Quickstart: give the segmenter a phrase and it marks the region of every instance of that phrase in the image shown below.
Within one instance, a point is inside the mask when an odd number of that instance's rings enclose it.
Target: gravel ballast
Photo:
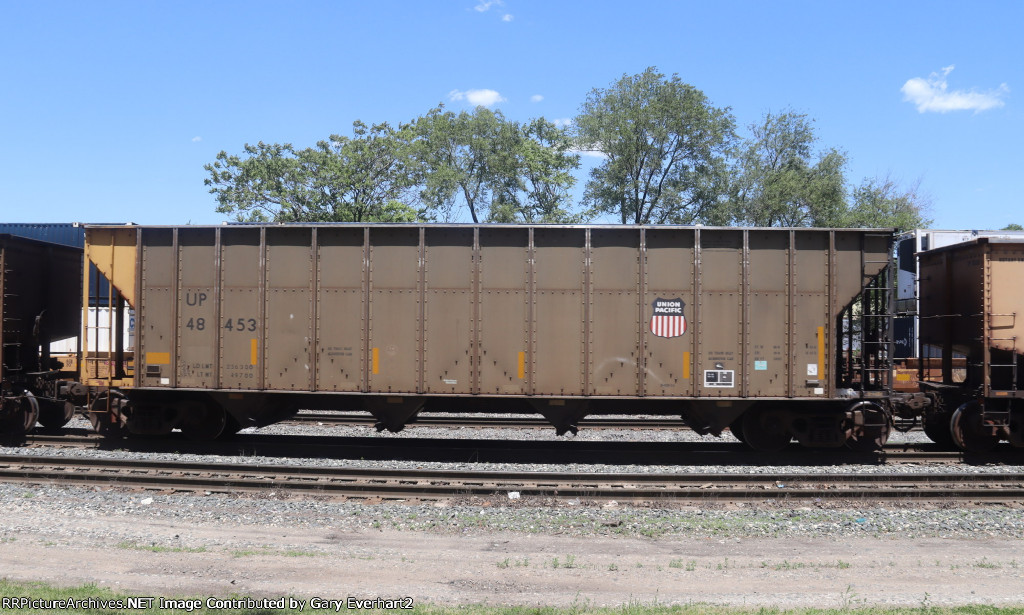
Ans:
[[[171,493],[114,489],[0,484],[0,561],[5,562],[3,576],[23,580],[94,582],[120,589],[157,593],[330,594],[393,597],[400,594],[439,603],[570,604],[583,600],[597,605],[647,602],[782,606],[854,606],[858,604],[1024,604],[1024,513],[1019,503],[961,506],[911,503],[828,502],[794,505],[768,494],[763,501],[740,504],[644,506],[574,500],[511,499],[503,492],[490,497],[427,503],[320,500],[281,492],[251,496]],[[917,465],[771,466],[629,466],[590,464],[502,464],[221,457],[231,463],[306,464],[354,467],[605,472],[808,473],[1023,472],[1024,466]],[[413,428],[402,434],[377,434],[371,428],[280,425],[259,432],[392,438],[396,437],[558,439],[549,431]],[[89,449],[7,448],[2,453],[209,461],[209,457]],[[575,438],[654,441],[700,438],[689,432],[591,430]]]

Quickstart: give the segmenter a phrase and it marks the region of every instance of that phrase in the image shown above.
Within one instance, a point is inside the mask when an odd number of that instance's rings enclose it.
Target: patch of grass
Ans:
[[[772,607],[724,607],[696,602],[683,605],[666,605],[657,600],[646,602],[632,600],[618,607],[598,607],[587,599],[579,597],[566,607],[506,606],[474,605],[449,606],[417,603],[409,610],[373,611],[378,614],[389,613],[396,615],[1024,615],[1024,606],[1000,607],[981,605],[954,607],[928,606],[929,598],[927,594],[920,607],[881,607],[855,606],[860,599],[849,585],[845,594],[849,600],[845,607],[828,609],[822,608],[781,609]],[[115,592],[92,584],[74,587],[58,587],[40,583],[17,582],[0,579],[0,595],[39,600],[97,600],[101,601],[122,600],[139,596]],[[256,612],[262,615],[320,615],[334,611],[312,610],[306,601],[304,609],[221,610],[205,608],[205,598],[195,597],[204,606],[192,611],[189,615],[239,615]],[[187,615],[183,610],[160,610],[155,600],[151,607],[130,611],[136,615]],[[122,615],[127,611],[114,607],[103,607],[92,609],[75,609],[64,612],[86,612],[101,615]],[[27,614],[44,613],[42,609],[25,609],[17,612]]]
[[[323,555],[323,553],[307,551],[293,550],[277,550],[269,548],[264,548],[260,549],[256,549],[236,550],[231,552],[232,556],[236,558],[270,555],[271,556],[298,557],[315,557]]]
[[[684,562],[684,560],[680,558],[670,560],[669,567],[671,568],[680,569],[684,569],[685,571],[692,572],[697,569],[697,562],[694,560],[688,560]]]
[[[206,547],[196,547],[166,546],[153,543],[149,545],[143,545],[127,541],[122,541],[116,545],[118,548],[130,550],[147,551],[157,553],[202,553],[207,552]]]

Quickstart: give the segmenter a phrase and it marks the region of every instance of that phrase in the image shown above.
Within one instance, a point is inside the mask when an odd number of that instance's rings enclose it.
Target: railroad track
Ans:
[[[742,475],[730,474],[586,473],[417,470],[384,470],[311,466],[176,462],[130,459],[110,459],[0,455],[0,480],[8,482],[114,486],[140,489],[223,493],[256,492],[348,498],[424,501],[468,497],[546,498],[648,502],[787,500],[878,500],[1018,502],[1024,500],[1024,473],[1000,474],[808,474]]]
[[[584,463],[657,465],[733,466],[754,465],[763,466],[884,465],[991,464],[1024,465],[1024,459],[1019,450],[1006,446],[985,455],[941,450],[934,444],[889,444],[880,452],[861,453],[844,449],[803,449],[795,445],[779,453],[759,453],[733,441],[667,442],[617,441],[452,439],[310,435],[239,434],[232,439],[208,442],[191,441],[178,434],[158,439],[132,438],[111,440],[83,428],[54,434],[32,433],[14,444],[36,448],[87,448],[154,453],[188,453],[202,455],[264,457],[511,463]]]

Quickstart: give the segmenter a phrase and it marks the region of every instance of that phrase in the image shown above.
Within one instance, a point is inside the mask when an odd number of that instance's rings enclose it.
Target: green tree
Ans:
[[[778,114],[767,113],[761,123],[750,125],[752,136],[741,148],[734,188],[734,216],[740,224],[755,226],[785,226],[790,227],[813,226],[830,227],[838,225],[846,211],[846,193],[844,173],[846,156],[834,148],[821,153],[814,161],[812,149],[817,140],[811,120],[804,114],[786,111]]]
[[[296,151],[291,144],[245,144],[243,157],[221,151],[214,162],[203,167],[211,174],[205,181],[218,201],[217,212],[235,215],[239,221],[388,222],[405,222],[423,219],[423,214],[404,204],[419,179],[409,158],[411,128],[405,125],[395,129],[385,123],[369,126],[357,121],[353,125],[353,138],[335,135],[311,148]]]
[[[839,226],[858,228],[886,228],[891,227],[902,230],[928,227],[932,221],[924,216],[930,208],[930,202],[919,190],[919,181],[908,188],[902,188],[890,176],[883,178],[867,178],[852,191],[852,206],[842,217]]]
[[[576,182],[572,173],[580,165],[580,155],[573,152],[573,141],[568,131],[543,118],[537,118],[525,124],[512,123],[505,128],[513,133],[502,141],[510,146],[499,151],[495,167],[497,182],[495,193],[488,216],[489,222],[518,223],[573,223],[581,221],[581,217],[571,212],[571,198],[569,191]]]
[[[594,89],[588,95],[575,121],[575,134],[579,149],[598,152],[604,157],[603,163],[593,170],[585,189],[584,202],[596,213],[610,213],[619,217],[622,223],[649,224],[704,222],[717,216],[727,193],[726,155],[734,136],[734,120],[728,108],[720,109],[712,106],[703,92],[681,81],[677,75],[667,78],[652,67],[638,75],[625,75],[606,89]]]
[[[422,170],[424,179],[420,194],[425,205],[443,221],[452,221],[456,216],[455,210],[460,200],[469,211],[474,223],[478,223],[489,208],[492,190],[496,183],[495,174],[496,152],[500,151],[509,134],[502,130],[505,121],[500,112],[493,112],[483,107],[477,107],[472,113],[464,111],[456,114],[440,105],[414,122],[417,136],[416,157]]]
[[[447,221],[457,218],[457,207],[465,206],[475,224],[483,220],[501,222],[561,222],[571,220],[569,191],[575,180],[570,171],[579,167],[579,156],[572,152],[571,141],[564,130],[541,118],[524,125],[506,119],[501,112],[479,107],[472,111],[451,112],[441,105],[415,121],[417,138],[416,153],[423,179],[420,194],[423,204],[440,219]]]
[[[1000,230],[1011,231],[1024,231],[1024,226],[1014,223],[1010,224]]]

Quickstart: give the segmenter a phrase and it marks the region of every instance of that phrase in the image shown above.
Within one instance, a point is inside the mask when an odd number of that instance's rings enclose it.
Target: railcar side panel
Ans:
[[[740,383],[745,369],[741,349],[745,329],[743,321],[744,233],[739,230],[701,230],[700,235],[699,267],[700,291],[697,300],[697,309],[700,317],[694,329],[699,349],[696,356],[697,395],[701,397],[736,397],[740,395]]]
[[[420,249],[420,229],[416,227],[403,228],[383,227],[370,229],[370,280],[369,391],[386,393],[418,393],[420,384],[422,325],[424,315],[421,294],[422,259]]]
[[[796,397],[809,396],[823,396],[831,377],[831,367],[827,359],[830,333],[833,321],[828,309],[829,261],[829,234],[825,233],[796,233],[794,275],[795,289],[795,302],[790,330],[793,337],[792,356],[792,368],[794,373],[792,395]]]
[[[317,257],[316,261],[317,281],[316,330],[314,342],[316,346],[316,373],[315,390],[338,392],[357,392],[365,390],[368,344],[368,297],[366,291],[366,282],[368,258],[365,241],[366,229],[362,227],[325,227],[317,229]]]
[[[477,344],[479,353],[479,392],[488,395],[523,395],[532,392],[532,369],[531,320],[533,291],[530,284],[532,268],[529,229],[520,228],[480,227],[479,232],[479,273],[478,277],[479,307]]]
[[[474,393],[477,356],[477,302],[475,294],[476,261],[473,228],[426,228],[424,247],[425,277],[423,318],[424,332],[422,344],[424,380],[421,391],[434,394],[468,395]]]
[[[263,353],[265,369],[264,380],[266,390],[305,390],[313,387],[312,375],[314,367],[313,342],[313,282],[315,274],[315,254],[312,250],[311,230],[306,228],[267,229],[265,265],[265,319]]]
[[[639,392],[650,397],[686,397],[696,395],[697,373],[698,337],[695,333],[698,321],[698,311],[694,296],[696,273],[695,231],[691,229],[684,230],[651,228],[644,232],[645,244],[644,269],[641,278],[643,296],[639,329],[644,349]],[[662,309],[675,310],[675,303],[679,304],[680,315],[665,314],[663,318],[671,318],[676,322],[655,323],[660,335],[650,326],[655,320],[656,303]]]
[[[585,384],[584,346],[586,320],[584,279],[586,230],[579,228],[547,228],[539,227],[534,229],[533,280],[533,310],[531,319],[533,355],[530,367],[535,395],[544,396],[583,395]]]
[[[587,314],[586,327],[588,338],[587,349],[588,395],[634,395],[640,388],[639,380],[642,358],[638,318],[643,321],[639,301],[640,259],[640,234],[627,230],[592,229],[590,233],[589,264],[589,294],[585,307]]]
[[[220,389],[264,389],[264,313],[262,301],[263,278],[265,263],[261,246],[262,232],[259,228],[242,227],[225,229],[221,232],[220,277],[219,283],[221,288],[219,361],[220,365]]]
[[[789,316],[789,234],[766,231],[755,232],[749,233],[749,258],[747,312],[745,323],[748,332],[746,352],[748,369],[744,373],[748,395],[758,397],[783,397],[787,395],[789,368],[790,363],[787,359]]]
[[[215,234],[212,229],[198,229],[191,232],[178,232],[177,280],[177,387],[214,388],[218,385],[214,375],[217,358],[218,338],[218,323],[216,306],[217,292],[217,282]]]
[[[174,243],[174,232],[170,229],[146,229],[143,233],[141,251],[139,256],[140,270],[139,304],[137,314],[137,340],[142,351],[138,353],[142,383],[146,386],[176,387],[177,337],[180,332],[174,317],[174,308],[177,301],[175,290],[175,264],[177,260]],[[103,334],[100,327],[96,334]]]

